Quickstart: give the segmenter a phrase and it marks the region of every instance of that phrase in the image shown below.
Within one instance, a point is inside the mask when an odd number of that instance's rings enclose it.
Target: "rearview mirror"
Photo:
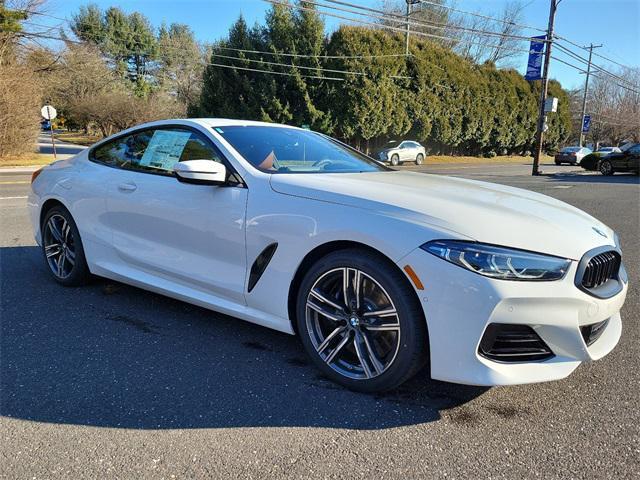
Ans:
[[[203,185],[222,185],[226,183],[227,179],[227,174],[226,167],[221,163],[210,160],[190,160],[176,163],[174,167],[174,172],[178,180],[182,182]]]

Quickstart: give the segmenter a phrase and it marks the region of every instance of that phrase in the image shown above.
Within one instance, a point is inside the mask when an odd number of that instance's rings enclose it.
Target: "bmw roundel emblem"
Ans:
[[[607,235],[603,231],[596,227],[592,227],[592,228],[596,233],[605,238],[607,238]]]

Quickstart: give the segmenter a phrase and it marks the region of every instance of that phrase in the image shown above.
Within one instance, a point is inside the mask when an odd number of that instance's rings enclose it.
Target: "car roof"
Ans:
[[[178,125],[191,126],[198,125],[206,128],[230,126],[264,126],[284,128],[301,129],[298,127],[274,123],[245,120],[218,118],[173,118],[142,123],[116,133],[97,142],[90,148],[93,148],[107,142],[108,140],[122,136],[140,130],[167,125],[177,126]]]
[[[265,126],[274,127],[295,128],[299,128],[294,126],[275,123],[264,122],[248,120],[217,118],[194,118],[192,119],[186,119],[209,127],[236,126]]]

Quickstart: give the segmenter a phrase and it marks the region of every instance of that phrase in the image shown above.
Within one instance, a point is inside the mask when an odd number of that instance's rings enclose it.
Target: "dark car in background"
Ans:
[[[564,163],[575,165],[579,164],[584,157],[592,152],[589,148],[585,147],[575,146],[570,146],[564,148],[555,154],[554,158],[556,165],[560,165]]]
[[[636,143],[627,148],[622,151],[609,154],[604,157],[600,158],[598,165],[598,170],[604,175],[612,175],[616,172],[633,172],[636,174],[640,174],[640,143]]]
[[[586,170],[590,171],[594,171],[598,170],[598,166],[601,159],[613,153],[620,153],[623,151],[619,148],[615,147],[603,146],[605,147],[600,147],[595,151],[589,154],[581,159],[580,166]]]

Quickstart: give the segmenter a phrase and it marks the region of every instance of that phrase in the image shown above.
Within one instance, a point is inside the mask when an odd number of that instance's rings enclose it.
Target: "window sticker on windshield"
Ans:
[[[215,130],[215,131],[220,134],[223,134],[224,132],[221,128],[217,127],[213,129]]]
[[[191,136],[191,132],[157,130],[154,133],[140,161],[140,165],[152,167],[167,170],[171,170],[175,164],[179,161],[185,146]]]

